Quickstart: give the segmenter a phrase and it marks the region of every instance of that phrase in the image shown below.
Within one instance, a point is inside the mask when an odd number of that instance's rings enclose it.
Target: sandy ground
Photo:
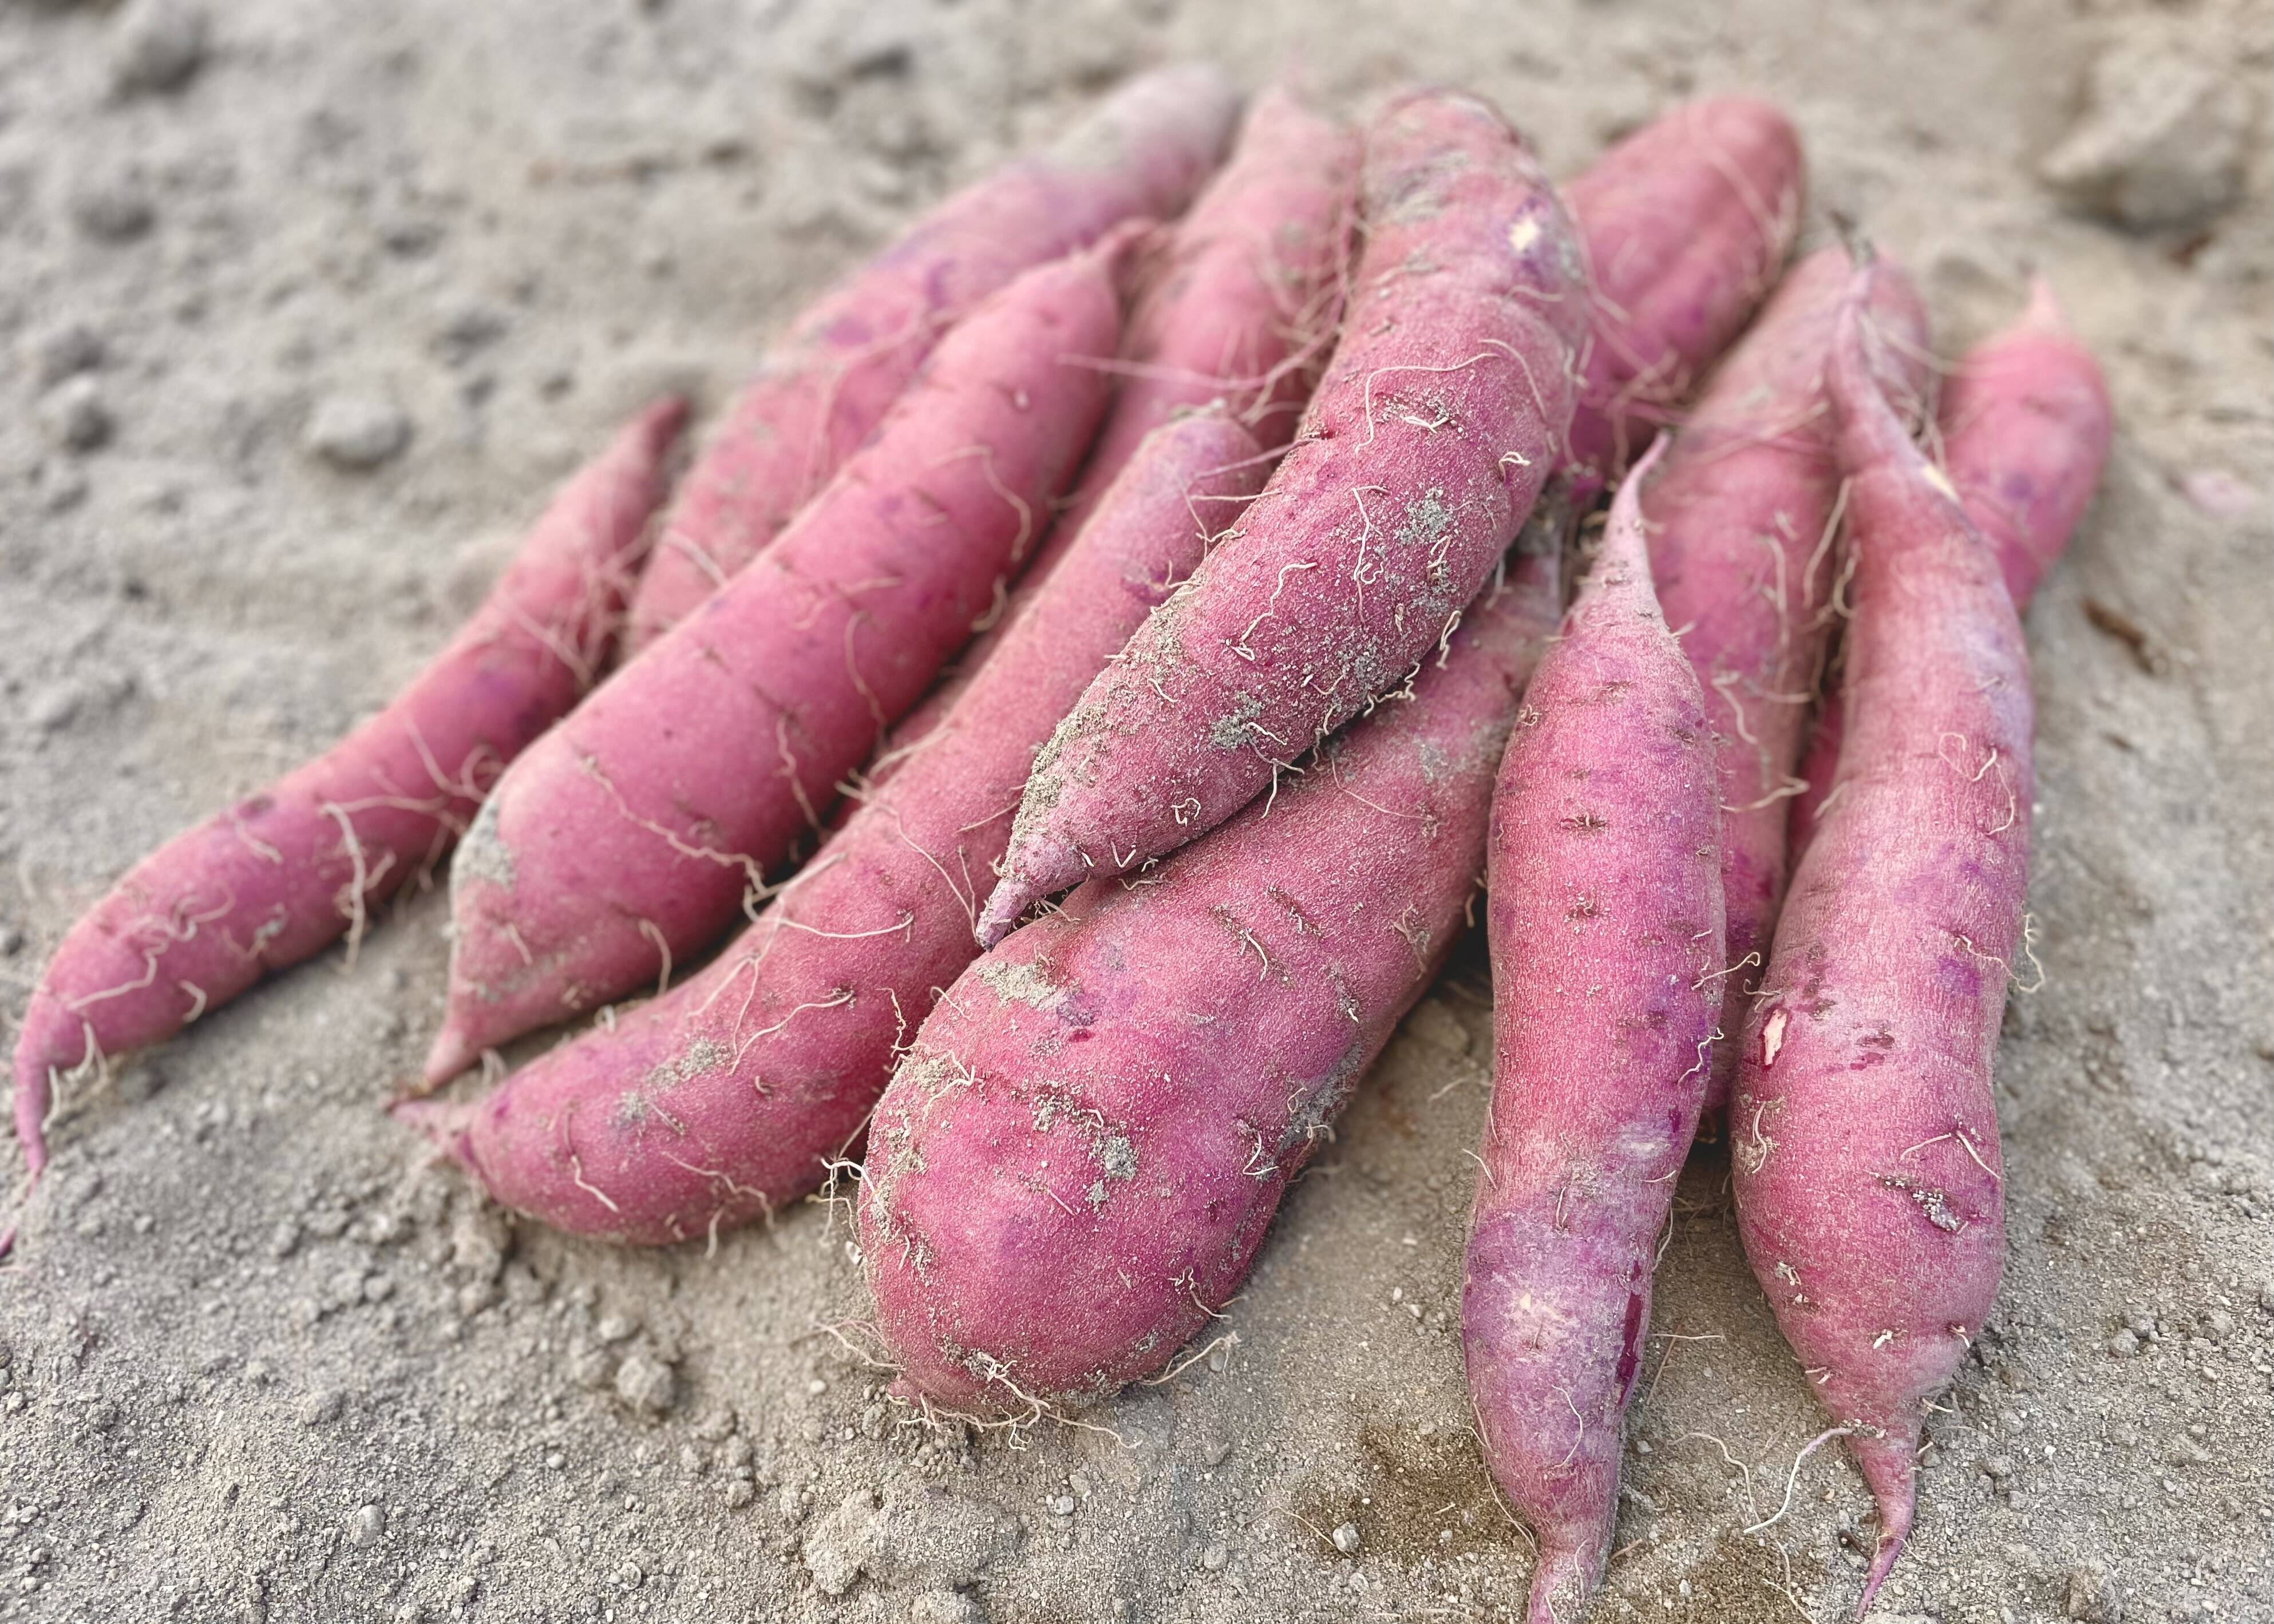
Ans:
[[[9,1016],[69,920],[144,849],[343,733],[440,644],[555,478],[659,381],[721,398],[795,299],[922,205],[1143,64],[1201,53],[1254,82],[1294,63],[1322,101],[1352,112],[1409,75],[1459,81],[1500,99],[1561,172],[1683,94],[1746,86],[1782,99],[1810,140],[1814,192],[1918,270],[1948,353],[2016,310],[2027,266],[2048,271],[2110,372],[2120,429],[2103,496],[2029,617],[2041,710],[2035,909],[2043,989],[2014,1003],[1999,1065],[2012,1223],[2003,1302],[1932,1430],[1918,1536],[1877,1614],[1884,1620],[2269,1620],[2274,1152],[2274,226],[2265,163],[2270,8],[1972,0],[1875,7],[1608,4],[877,4],[667,0],[214,4],[202,41],[177,7],[14,4],[0,8],[0,981]],[[1452,1316],[1487,1054],[1474,946],[1413,1017],[1281,1221],[1214,1354],[1074,1428],[1011,1439],[925,1434],[825,1330],[862,1312],[842,1218],[813,1205],[706,1251],[610,1252],[504,1223],[381,1114],[440,1019],[445,912],[428,894],[373,934],[350,971],[335,954],[248,996],[64,1108],[56,1162],[0,1290],[0,1616],[64,1620],[1241,1620],[1503,1617],[1525,1589],[1526,1545],[1493,1502],[1470,1433]],[[1824,1423],[1737,1253],[1722,1158],[1694,1159],[1665,1263],[1603,1620],[1837,1620],[1852,1612],[1872,1524],[1860,1482],[1834,1447],[1792,1465]],[[2160,176],[2127,127],[2099,162],[2104,206],[2182,217],[2143,231],[2070,209],[2041,177],[2104,50],[2115,84],[2184,108]],[[2238,141],[2255,168],[2238,204],[2218,168]]]

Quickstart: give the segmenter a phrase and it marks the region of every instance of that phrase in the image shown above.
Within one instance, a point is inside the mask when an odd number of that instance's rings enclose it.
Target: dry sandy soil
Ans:
[[[201,38],[180,6],[0,4],[0,984],[11,1020],[48,947],[134,856],[343,732],[440,643],[554,479],[661,381],[721,398],[797,298],[932,199],[1148,62],[1203,54],[1254,82],[1292,64],[1321,101],[1353,113],[1412,75],[1495,96],[1562,172],[1683,94],[1743,86],[1782,99],[1811,143],[1815,229],[1837,208],[1917,269],[1948,354],[2016,310],[2029,266],[2048,272],[2109,369],[2120,428],[2099,503],[2028,618],[2042,715],[2035,909],[2044,986],[2014,1002],[1999,1067],[2012,1217],[2002,1305],[1932,1426],[1918,1536],[1875,1615],[1885,1620],[2274,1620],[2269,1477],[2274,1202],[2274,225],[2266,169],[2270,8],[1985,0],[1382,5],[764,0],[215,1]],[[1216,1352],[1078,1428],[1012,1437],[927,1434],[823,1327],[863,1312],[842,1216],[813,1204],[716,1247],[636,1253],[568,1243],[485,1211],[378,1109],[410,1075],[441,1009],[445,913],[433,893],[403,906],[348,970],[337,954],[266,987],[64,1105],[55,1165],[0,1283],[0,1616],[64,1620],[1229,1620],[1504,1617],[1525,1592],[1527,1547],[1492,1500],[1467,1424],[1453,1313],[1487,1052],[1474,944],[1411,1020],[1280,1222]],[[1603,1620],[1834,1620],[1852,1613],[1873,1524],[1861,1483],[1834,1447],[1792,1465],[1823,1422],[1736,1250],[1723,1158],[1697,1154],[1666,1259]],[[2082,115],[2107,138],[2057,192],[2043,166]],[[2115,105],[2088,112],[2083,86],[2101,58]]]

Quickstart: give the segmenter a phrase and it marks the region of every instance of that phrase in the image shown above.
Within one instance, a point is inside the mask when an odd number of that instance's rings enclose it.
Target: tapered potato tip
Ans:
[[[438,1087],[478,1064],[484,1046],[455,1021],[446,1022],[431,1048],[421,1070],[424,1081],[428,1089]]]
[[[1878,1542],[1856,1614],[1863,1620],[1904,1547],[1912,1527],[1916,1502],[1918,1431],[1916,1425],[1908,1430],[1892,1429],[1878,1437],[1860,1432],[1849,1436],[1849,1444],[1874,1498],[1881,1522]]]
[[[1532,1575],[1526,1613],[1527,1624],[1570,1624],[1582,1614],[1597,1577],[1589,1553],[1577,1547],[1543,1541],[1540,1545]]]
[[[391,1116],[424,1136],[434,1148],[463,1162],[465,1131],[473,1115],[473,1108],[459,1102],[412,1098],[396,1101],[388,1109]]]
[[[2073,329],[2048,278],[2041,274],[2032,276],[2029,301],[2017,324],[2021,327],[2066,338],[2073,337]]]

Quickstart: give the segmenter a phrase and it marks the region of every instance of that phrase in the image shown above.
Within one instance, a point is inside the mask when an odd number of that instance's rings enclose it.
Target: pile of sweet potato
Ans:
[[[455,850],[449,1011],[425,1070],[433,1086],[487,1059],[479,1096],[398,1105],[498,1201],[568,1231],[644,1244],[694,1240],[776,1210],[862,1153],[858,1241],[900,1394],[932,1414],[1055,1414],[1160,1370],[1241,1283],[1284,1192],[1483,899],[1495,978],[1495,1065],[1463,1295],[1464,1342],[1485,1458],[1539,1542],[1532,1615],[1570,1620],[1604,1572],[1658,1237],[1702,1115],[1724,1114],[1744,1246],[1789,1342],[1880,1504],[1867,1605],[1909,1530],[1922,1413],[1984,1322],[1999,1274],[2002,1186],[1990,1071],[2005,996],[2027,944],[2031,688],[2017,609],[2063,548],[2097,481],[2111,430],[2101,380],[2043,286],[2016,327],[1942,370],[1899,267],[1852,244],[1787,263],[1803,218],[1800,144],[1774,109],[1735,98],[1684,106],[1625,139],[1560,192],[1495,109],[1457,93],[1404,94],[1356,132],[1271,90],[1246,110],[1212,71],[1184,67],[1139,79],[1060,140],[948,199],[794,322],[674,485],[666,474],[683,407],[657,405],[565,489],[474,620],[395,703],[326,755],[146,858],[59,944],[25,1015],[14,1064],[16,1132],[36,1178],[55,1103],[73,1083],[345,936]],[[501,1079],[500,1045],[599,1011],[597,1019]]]

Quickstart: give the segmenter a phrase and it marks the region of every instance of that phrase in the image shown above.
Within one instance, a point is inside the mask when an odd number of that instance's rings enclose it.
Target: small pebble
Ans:
[[[312,1394],[303,1400],[297,1412],[297,1418],[303,1426],[312,1426],[328,1424],[338,1419],[343,1410],[344,1400],[337,1391],[326,1390]]]
[[[367,471],[401,454],[411,438],[411,425],[407,417],[391,403],[375,397],[350,395],[335,395],[322,399],[310,417],[305,440],[309,451],[338,469]]]
[[[101,334],[82,321],[68,320],[29,336],[22,346],[25,361],[41,387],[50,386],[75,375],[98,368],[106,357],[107,347]]]
[[[1213,1573],[1221,1572],[1228,1563],[1229,1551],[1224,1545],[1219,1543],[1209,1545],[1202,1553],[1201,1564],[1205,1570]]]
[[[595,1328],[595,1333],[603,1342],[613,1343],[627,1340],[639,1329],[637,1322],[623,1315],[612,1313],[600,1319]]]
[[[374,1503],[367,1503],[358,1509],[350,1520],[348,1537],[350,1543],[359,1547],[367,1547],[376,1544],[385,1532],[387,1526],[387,1515],[383,1507]]]
[[[2105,1563],[2090,1561],[2076,1567],[2067,1575],[2064,1613],[2067,1619],[2087,1624],[2120,1624],[2123,1615],[2122,1591]]]
[[[1354,1522],[1346,1522],[1336,1527],[1331,1535],[1331,1541],[1337,1550],[1345,1555],[1354,1556],[1360,1551],[1362,1545],[1360,1531]]]
[[[148,198],[126,182],[94,184],[80,190],[70,201],[70,214],[82,232],[95,240],[115,244],[133,240],[147,232],[154,222],[154,210]]]
[[[69,379],[41,399],[37,409],[41,425],[51,441],[71,453],[85,453],[98,448],[110,438],[115,425],[96,379],[84,373]]]
[[[2136,1357],[2140,1350],[2140,1340],[2136,1333],[2127,1327],[2117,1331],[2105,1344],[2108,1356],[2116,1358],[2129,1358]]]
[[[618,1397],[633,1409],[647,1413],[659,1414],[669,1410],[676,1400],[675,1379],[669,1366],[644,1352],[635,1352],[626,1357],[616,1372],[614,1386]]]
[[[740,1509],[751,1504],[756,1497],[756,1488],[749,1479],[733,1479],[727,1484],[724,1492],[725,1504],[731,1509]]]
[[[109,64],[113,88],[122,95],[168,93],[184,87],[207,59],[208,21],[202,11],[173,0],[147,0],[130,11],[118,26]]]

